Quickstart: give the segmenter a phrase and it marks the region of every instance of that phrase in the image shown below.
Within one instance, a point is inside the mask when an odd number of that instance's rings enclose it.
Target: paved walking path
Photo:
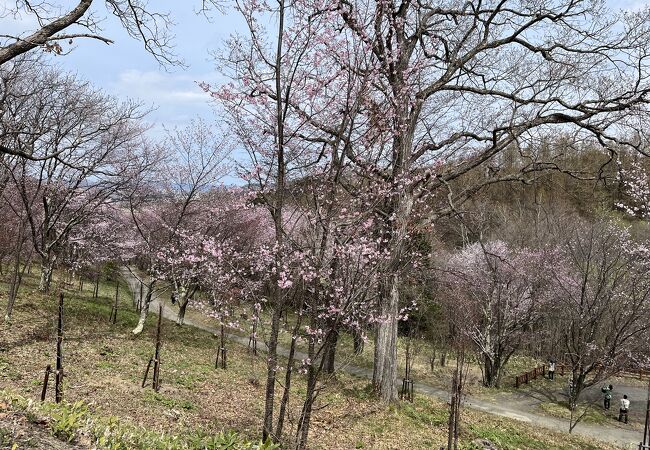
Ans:
[[[481,399],[466,395],[464,405],[474,409],[496,415],[526,422],[556,431],[568,430],[568,421],[535,413],[534,410],[539,402],[525,396],[502,392],[498,395],[500,402]],[[637,431],[623,428],[612,425],[600,425],[585,423],[580,423],[574,428],[573,433],[614,444],[624,448],[637,448],[642,438],[642,433]],[[413,388],[417,391],[447,402],[450,394],[445,390],[424,383],[415,383]],[[362,378],[372,379],[372,370],[349,364],[339,365],[338,369]],[[123,269],[122,274],[129,284],[131,291],[139,293],[140,281],[127,269]],[[186,317],[183,324],[215,334],[219,333],[217,329],[192,320]],[[163,318],[175,321],[178,312],[163,302]],[[248,347],[249,338],[227,333],[227,339]],[[150,312],[157,313],[161,302],[154,294],[149,307]],[[289,352],[288,348],[278,346],[278,354],[286,357]],[[308,358],[306,354],[296,351],[295,358],[300,359]],[[612,408],[616,407],[616,399],[612,400]],[[265,349],[264,343],[260,341],[261,350]]]

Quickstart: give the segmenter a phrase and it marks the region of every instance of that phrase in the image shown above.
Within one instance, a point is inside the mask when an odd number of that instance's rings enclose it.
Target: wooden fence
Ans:
[[[536,367],[530,371],[526,372],[515,377],[515,387],[518,388],[523,384],[528,384],[532,380],[534,380],[541,376],[542,377],[546,376],[547,369],[546,365],[542,364],[542,365]],[[565,365],[561,364],[556,364],[556,371],[562,376],[564,376],[565,370]]]
[[[529,371],[515,377],[515,387],[518,388],[523,384],[528,384],[531,380],[535,380],[540,376],[545,377],[547,370],[547,365],[541,365]],[[637,378],[640,380],[650,377],[650,370],[637,369],[631,370],[622,371],[615,375],[616,376],[632,378]],[[567,366],[563,364],[556,364],[556,371],[560,376],[564,376]]]

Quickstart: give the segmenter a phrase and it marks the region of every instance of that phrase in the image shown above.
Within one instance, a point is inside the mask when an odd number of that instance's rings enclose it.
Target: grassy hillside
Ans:
[[[91,286],[81,293],[73,289],[65,290],[65,405],[38,404],[45,365],[54,364],[56,305],[54,296],[44,296],[36,291],[36,278],[28,277],[19,296],[12,326],[2,325],[0,338],[0,448],[12,448],[13,441],[22,443],[8,423],[9,418],[24,417],[23,422],[41,424],[59,437],[86,448],[92,445],[102,448],[243,448],[259,439],[259,428],[262,420],[265,362],[263,356],[251,356],[245,348],[231,344],[228,370],[214,369],[216,338],[210,334],[188,327],[179,327],[168,321],[164,322],[161,373],[162,387],[159,393],[141,386],[143,372],[154,349],[155,314],[150,317],[142,335],[135,338],[130,332],[137,320],[126,285],[122,285],[117,325],[109,325],[109,319],[115,283],[102,283],[99,299],[92,299]],[[446,442],[447,409],[444,403],[418,395],[414,404],[403,403],[387,407],[376,401],[367,381],[343,374],[330,381],[318,401],[310,437],[310,449],[372,448],[377,449],[437,449]],[[486,437],[503,449],[607,449],[613,447],[507,420],[465,409],[462,437],[465,448],[477,437]],[[299,376],[294,385],[287,433],[293,431],[305,383]],[[223,446],[228,438],[238,443],[231,447]],[[2,294],[0,308],[6,307],[6,297]],[[48,394],[48,400],[53,398],[53,388]]]

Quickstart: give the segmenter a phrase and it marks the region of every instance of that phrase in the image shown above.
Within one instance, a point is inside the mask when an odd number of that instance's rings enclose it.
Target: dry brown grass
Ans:
[[[100,300],[92,300],[89,292],[66,292],[65,395],[67,401],[84,400],[96,414],[117,416],[137,426],[166,433],[184,433],[197,429],[213,432],[232,429],[249,438],[257,438],[262,419],[265,363],[263,356],[253,357],[244,348],[233,344],[229,346],[229,366],[227,370],[214,370],[215,336],[189,327],[178,327],[170,322],[164,322],[161,375],[162,387],[159,393],[140,386],[144,369],[153,352],[155,316],[150,317],[142,335],[134,338],[130,332],[138,319],[130,307],[130,295],[123,289],[117,325],[111,326],[108,321],[114,287],[103,285]],[[366,381],[340,373],[337,378],[330,381],[317,402],[310,439],[311,449],[339,449],[362,448],[385,449],[437,449],[446,442],[446,405],[436,400],[419,397],[414,404],[401,404],[387,407],[376,401]],[[35,400],[39,397],[45,365],[54,363],[55,303],[53,298],[35,292],[35,279],[29,279],[18,301],[12,327],[3,326],[0,333],[0,389],[8,389]],[[532,426],[467,410],[463,417],[464,422],[462,439],[465,444],[480,436],[502,441],[501,448],[561,449],[614,448],[603,445],[594,446],[582,439],[539,429]],[[294,432],[305,388],[303,378],[296,376],[290,404],[288,435]]]

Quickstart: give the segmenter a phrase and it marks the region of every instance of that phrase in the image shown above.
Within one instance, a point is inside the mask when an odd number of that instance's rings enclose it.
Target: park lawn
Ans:
[[[576,408],[575,414],[579,416],[584,414],[584,415],[580,422],[598,424],[606,424],[610,418],[600,407],[588,404],[578,404]],[[571,417],[568,402],[543,402],[539,404],[540,411],[547,414],[547,415],[567,420]],[[613,413],[609,415],[613,416]]]
[[[438,350],[435,364],[432,371],[429,359],[433,352],[431,344],[423,339],[413,339],[411,343],[413,365],[411,376],[417,383],[424,383],[442,389],[449,389],[455,366],[455,356],[451,353],[447,353],[446,366],[440,366],[440,354]],[[374,345],[373,335],[369,335],[361,354],[355,354],[353,338],[349,333],[343,332],[338,336],[336,362],[340,366],[351,365],[372,370],[373,365]],[[504,369],[500,389],[507,390],[513,390],[515,377],[543,363],[531,357],[519,355],[513,355]],[[469,370],[466,385],[466,392],[471,395],[484,395],[488,396],[493,393],[494,389],[484,387],[482,383],[482,371],[478,360],[469,355],[468,360]],[[217,321],[205,316],[201,311],[194,308],[191,301],[186,311],[185,317],[195,323],[214,328],[218,327]],[[282,327],[279,336],[279,343],[286,348],[290,346],[295,315],[289,312],[286,322],[281,322]],[[398,377],[405,373],[405,359],[407,340],[404,336],[398,336]],[[262,312],[262,316],[257,335],[264,339],[268,334],[265,325],[270,324],[270,317],[266,312]],[[248,337],[250,331],[239,329],[227,329],[228,333]],[[304,352],[308,351],[306,340],[298,339],[297,349]],[[179,307],[172,305],[167,295],[162,295],[162,299],[169,308],[177,311]],[[234,315],[247,312],[243,309]]]
[[[604,412],[599,402],[597,405],[581,402],[577,404],[576,415],[584,415],[580,422],[604,425],[613,425],[617,424],[623,428],[623,425],[617,423],[618,413],[617,408],[613,408],[608,412]],[[565,420],[569,420],[571,415],[567,401],[552,402],[543,402],[538,405],[540,412],[547,415]],[[632,429],[642,431],[644,423],[632,420],[624,426],[627,429]]]
[[[117,325],[108,324],[115,291],[115,281],[101,284],[99,299],[92,299],[90,282],[84,292],[73,289],[65,290],[64,395],[69,407],[80,400],[94,419],[82,421],[82,427],[90,423],[113,423],[113,416],[127,428],[160,439],[160,448],[187,448],[170,442],[187,442],[188,436],[205,435],[236,431],[243,440],[257,440],[262,419],[265,371],[264,357],[250,355],[244,347],[233,344],[228,345],[228,370],[214,369],[216,338],[209,333],[188,326],[180,327],[164,320],[161,373],[162,387],[159,393],[141,385],[144,368],[153,353],[156,315],[150,315],[142,336],[134,337],[131,332],[138,320],[132,306],[132,296],[121,283]],[[315,408],[309,445],[313,449],[371,448],[376,449],[436,449],[446,443],[447,408],[443,402],[419,396],[413,404],[405,403],[385,406],[376,400],[367,381],[342,373],[329,381]],[[0,388],[3,398],[15,398],[21,404],[39,399],[45,365],[54,364],[55,347],[56,298],[37,293],[37,278],[30,274],[26,279],[16,304],[12,326],[2,325],[0,336]],[[582,438],[540,429],[532,425],[464,409],[461,439],[465,449],[477,436],[491,439],[503,449],[605,449],[616,448],[605,444],[595,445]],[[289,434],[295,426],[305,385],[301,376],[295,376],[287,426]],[[6,306],[6,295],[1,295],[0,309]],[[47,416],[49,408],[45,407],[41,412]],[[1,292],[6,292],[6,285],[0,285]],[[54,395],[50,388],[48,400]]]

